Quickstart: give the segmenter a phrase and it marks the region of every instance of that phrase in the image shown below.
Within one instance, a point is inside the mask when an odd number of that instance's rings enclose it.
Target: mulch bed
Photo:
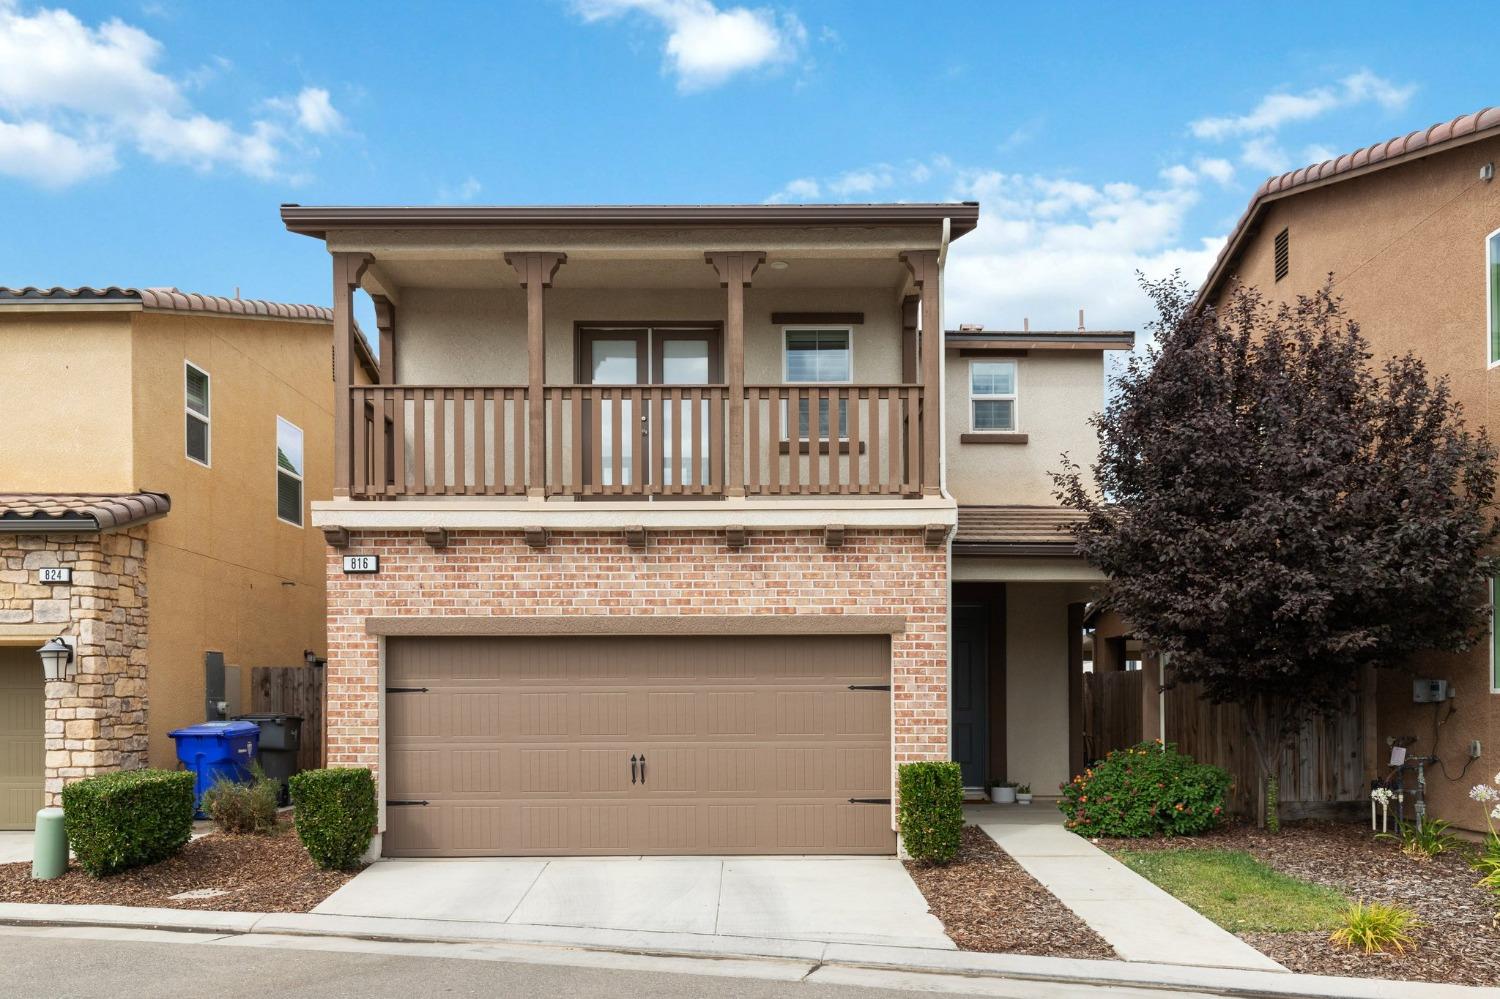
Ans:
[[[1236,824],[1201,836],[1152,840],[1103,839],[1094,841],[1109,851],[1217,849],[1243,850],[1280,872],[1339,890],[1350,899],[1394,903],[1413,910],[1426,925],[1412,934],[1419,946],[1405,955],[1383,954],[1369,955],[1332,946],[1325,932],[1243,933],[1242,939],[1295,972],[1492,986],[1500,984],[1500,930],[1494,922],[1497,913],[1495,895],[1473,886],[1478,877],[1461,856],[1449,853],[1422,863],[1404,856],[1395,842],[1376,840],[1368,828],[1356,824],[1308,821],[1284,825],[1279,836],[1250,825]]]
[[[954,861],[944,866],[931,866],[907,860],[906,868],[929,903],[930,911],[940,919],[949,937],[963,950],[1063,957],[1116,959],[1114,950],[1081,920],[1034,879],[977,826],[964,827],[960,850]]]
[[[213,833],[192,841],[179,854],[157,864],[101,878],[92,877],[72,862],[64,875],[51,881],[33,881],[30,863],[0,865],[0,902],[142,906],[203,910],[267,912],[307,912],[359,873],[322,871],[313,864],[291,827],[284,825],[276,834],[264,836]],[[174,900],[169,896],[206,889],[224,891],[212,897]]]

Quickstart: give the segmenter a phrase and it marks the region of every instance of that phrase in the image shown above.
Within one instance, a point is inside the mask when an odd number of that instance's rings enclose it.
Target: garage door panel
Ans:
[[[387,649],[387,684],[427,688],[427,692],[388,695],[388,799],[428,802],[388,808],[385,847],[392,856],[894,852],[889,806],[848,804],[851,797],[886,798],[890,793],[890,697],[885,690],[851,691],[849,685],[884,685],[889,679],[889,640],[883,636],[784,637],[392,639]],[[631,756],[645,762],[632,783]]]
[[[44,730],[44,692],[42,674],[33,648],[0,647],[0,830],[33,828],[36,813],[43,805],[45,749]]]

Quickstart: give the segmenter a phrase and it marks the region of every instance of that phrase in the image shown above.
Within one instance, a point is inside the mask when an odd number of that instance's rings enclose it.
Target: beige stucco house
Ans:
[[[942,277],[949,246],[977,225],[977,204],[384,208],[283,206],[289,231],[324,240],[332,256],[336,361],[333,497],[311,514],[329,541],[328,760],[374,768],[382,786],[381,845],[388,856],[894,852],[894,765],[961,754],[973,783],[1010,774],[1047,788],[1069,772],[1069,626],[1096,578],[1071,555],[1044,473],[1061,451],[1088,452],[1087,414],[1103,402],[1103,351],[1130,346],[1129,334],[943,332]],[[380,316],[380,384],[353,385],[352,302],[362,289]],[[963,689],[950,684],[950,642],[995,650],[965,661]]]
[[[308,650],[321,657],[325,647],[324,541],[307,518],[310,501],[331,495],[332,407],[331,312],[324,308],[186,294],[173,289],[110,288],[0,289],[0,422],[7,430],[0,438],[0,828],[29,828],[35,811],[71,777],[124,766],[176,766],[170,729],[205,719],[205,654],[219,651],[229,667],[228,706],[248,708],[251,667],[301,664]],[[59,634],[75,645],[75,672],[65,681],[45,683],[36,647]],[[352,342],[371,381],[377,369],[358,334]]]

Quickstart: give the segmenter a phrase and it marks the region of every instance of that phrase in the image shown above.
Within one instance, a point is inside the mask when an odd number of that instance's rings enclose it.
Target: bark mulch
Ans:
[[[1116,959],[1114,950],[1081,920],[1034,879],[977,826],[965,826],[958,856],[947,866],[931,866],[908,860],[905,866],[949,936],[962,950],[1079,958]]]
[[[32,881],[30,863],[0,865],[0,902],[142,906],[205,910],[265,912],[307,912],[359,873],[322,871],[315,866],[289,825],[283,825],[275,834],[263,836],[213,833],[192,841],[175,856],[153,865],[99,878],[92,877],[72,862],[64,875],[51,881]],[[187,891],[222,890],[210,898],[174,899],[170,897]]]
[[[1107,850],[1242,849],[1282,873],[1339,890],[1350,899],[1394,903],[1415,911],[1425,925],[1412,934],[1418,946],[1404,955],[1351,952],[1331,944],[1324,932],[1240,933],[1244,940],[1294,972],[1425,981],[1470,985],[1500,985],[1500,927],[1496,926],[1496,896],[1475,886],[1478,877],[1461,856],[1449,852],[1426,862],[1408,859],[1391,840],[1376,840],[1368,828],[1357,824],[1313,821],[1285,824],[1278,836],[1251,825],[1237,824],[1201,836],[1153,840],[1102,839],[1095,842]]]

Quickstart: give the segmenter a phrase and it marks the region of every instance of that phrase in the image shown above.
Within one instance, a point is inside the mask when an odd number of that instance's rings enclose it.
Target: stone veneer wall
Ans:
[[[76,637],[76,673],[68,680],[47,683],[45,692],[46,804],[55,805],[66,781],[99,772],[144,767],[147,762],[147,633],[146,530],[145,526],[108,534],[0,535],[0,624],[55,626],[57,633]],[[73,569],[71,585],[36,584],[37,568],[64,566]]]
[[[557,531],[544,549],[528,548],[521,532],[449,531],[449,547],[434,551],[417,531],[354,531],[347,550],[329,550],[326,765],[379,768],[380,682],[379,639],[366,633],[365,618],[411,615],[592,615],[897,614],[906,616],[907,632],[892,636],[893,763],[949,758],[947,633],[948,585],[945,548],[925,546],[922,530],[848,530],[843,548],[828,548],[821,530],[751,531],[745,548],[728,549],[722,530],[653,532],[644,551],[629,549],[620,531]],[[344,575],[343,554],[378,554],[381,561],[377,575]]]

